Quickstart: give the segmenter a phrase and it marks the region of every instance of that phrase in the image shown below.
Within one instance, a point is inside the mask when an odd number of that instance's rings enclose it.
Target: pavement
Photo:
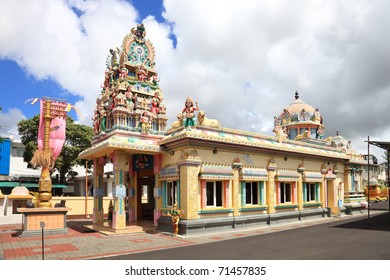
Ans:
[[[67,220],[68,231],[67,235],[45,236],[44,241],[44,260],[74,260],[93,259],[128,254],[147,252],[151,251],[195,245],[271,233],[316,225],[326,223],[343,220],[347,222],[351,219],[359,217],[367,217],[367,213],[348,215],[339,217],[325,218],[315,218],[307,220],[288,222],[272,225],[248,229],[242,229],[198,236],[172,236],[171,233],[154,230],[145,232],[113,234],[109,235],[94,231],[90,228],[92,223],[91,219],[73,220]],[[36,237],[20,237],[21,229],[21,224],[16,225],[0,225],[0,260],[42,260],[42,239],[40,236]],[[371,215],[376,215],[373,211]]]

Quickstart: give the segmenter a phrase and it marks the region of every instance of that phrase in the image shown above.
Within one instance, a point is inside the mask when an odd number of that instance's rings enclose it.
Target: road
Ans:
[[[234,239],[230,240],[156,251],[102,258],[100,259],[131,260],[390,260],[390,215],[388,209],[388,202],[372,203],[372,207],[369,216],[360,216],[346,220],[342,219],[317,225],[278,232]]]

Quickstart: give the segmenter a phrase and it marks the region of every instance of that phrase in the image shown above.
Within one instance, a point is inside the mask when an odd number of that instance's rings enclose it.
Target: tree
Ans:
[[[57,159],[56,159],[54,167],[52,171],[58,171],[60,184],[65,182],[66,175],[72,171],[72,167],[78,164],[84,166],[86,161],[77,159],[79,153],[91,146],[91,141],[93,137],[93,129],[90,127],[85,125],[75,124],[73,119],[69,116],[67,116],[66,123],[66,140],[61,152]],[[28,163],[28,168],[33,168],[30,162],[36,149],[38,148],[37,142],[39,123],[39,115],[35,115],[33,118],[20,121],[18,124],[18,131],[22,142],[25,146],[25,150],[23,155],[24,161]],[[90,167],[91,163],[89,162],[88,166]]]

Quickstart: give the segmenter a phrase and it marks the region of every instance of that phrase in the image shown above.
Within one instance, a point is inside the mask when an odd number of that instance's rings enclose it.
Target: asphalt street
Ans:
[[[370,215],[362,215],[346,220],[342,219],[327,223],[277,232],[197,245],[155,251],[101,258],[105,260],[111,259],[120,260],[244,260],[390,260],[390,215],[388,209],[388,202],[372,203]]]

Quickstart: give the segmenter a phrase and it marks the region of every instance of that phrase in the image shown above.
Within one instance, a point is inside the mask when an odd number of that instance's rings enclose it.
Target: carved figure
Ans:
[[[171,210],[169,214],[172,218],[173,231],[173,235],[178,235],[179,225],[180,218],[183,212],[182,210],[178,209],[177,204],[177,202],[176,202]]]
[[[107,88],[109,86],[110,76],[110,72],[111,71],[107,70],[105,72],[105,77],[103,85],[100,86],[103,88]]]
[[[158,86],[158,83],[160,80],[157,73],[153,75],[152,75],[150,79],[150,82],[153,83],[154,86]]]
[[[126,106],[126,97],[120,90],[119,92],[115,97],[115,106],[119,106],[124,107]]]
[[[138,79],[141,82],[145,82],[145,80],[147,77],[147,69],[142,65],[140,65],[137,69],[136,71]]]
[[[291,122],[291,117],[289,111],[286,109],[284,109],[282,115],[281,114],[282,121],[282,125],[283,125],[287,124]]]
[[[172,124],[170,129],[175,129],[180,127],[183,126],[183,115],[182,113],[178,113],[177,116],[177,121],[174,121]]]
[[[285,132],[281,126],[277,125],[273,131],[274,132],[276,133],[276,136],[279,143],[283,142],[287,140],[287,133],[285,133]]]
[[[137,96],[137,94],[132,95],[131,89],[130,85],[127,89],[125,94],[127,102],[127,108],[128,112],[132,113],[133,111]]]
[[[278,117],[274,116],[274,128],[280,125],[280,119]]]
[[[221,127],[221,125],[219,121],[215,119],[210,119],[206,117],[205,112],[206,111],[200,110],[198,114],[198,124],[201,125],[210,127],[219,128]]]
[[[316,108],[312,116],[311,120],[315,122],[323,124],[322,123],[322,118],[318,108]]]
[[[147,112],[144,112],[141,117],[140,119],[141,127],[141,132],[143,133],[147,133],[149,128],[150,128],[149,117]]]
[[[319,126],[317,129],[316,134],[316,139],[323,139],[324,135],[324,130],[323,126]]]
[[[125,66],[124,68],[122,68],[120,73],[119,76],[120,79],[126,79],[126,78],[128,74],[128,70]]]
[[[194,104],[193,100],[189,97],[188,96],[185,103],[185,107],[182,111],[182,112],[184,115],[185,120],[184,125],[186,127],[195,127],[195,110],[198,110],[198,104],[196,101],[196,105],[197,107],[194,106]]]
[[[94,112],[94,117],[92,118],[93,122],[93,126],[94,134],[95,135],[99,134],[100,122],[100,118],[99,113],[97,109],[95,109]]]
[[[310,138],[310,133],[307,129],[304,133],[300,134],[297,136],[296,136],[294,140],[300,140]]]
[[[118,49],[110,49],[109,51],[110,53],[109,58],[109,62],[108,60],[109,65],[107,65],[110,70],[117,70],[119,66],[119,58]]]
[[[330,142],[334,139],[332,138],[334,137],[330,136],[325,139],[323,140],[326,142]]]
[[[142,43],[146,42],[145,41],[146,32],[145,29],[144,24],[137,24],[137,26],[132,28],[131,31],[132,35],[133,35],[137,42]]]
[[[151,112],[156,115],[159,114],[160,108],[160,104],[161,100],[157,91],[154,95],[154,96],[151,101],[151,107],[152,105]]]

